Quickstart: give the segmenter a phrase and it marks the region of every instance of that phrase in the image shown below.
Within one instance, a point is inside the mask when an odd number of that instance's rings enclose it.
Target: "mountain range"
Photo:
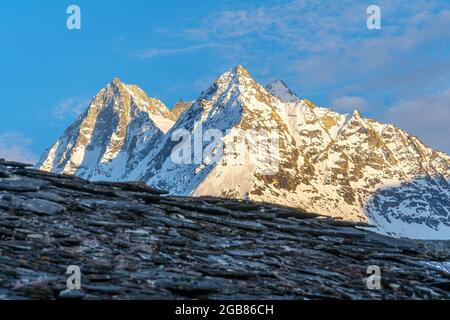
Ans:
[[[244,67],[238,66],[219,76],[208,90],[202,92],[199,98],[190,102],[181,101],[170,111],[160,100],[150,97],[136,85],[127,85],[116,78],[95,96],[87,109],[42,156],[36,167],[44,171],[74,175],[94,181],[141,181],[175,195],[212,196],[276,203],[344,220],[369,222],[377,226],[379,232],[397,237],[428,239],[450,239],[450,156],[427,146],[417,138],[390,124],[385,124],[363,117],[359,111],[343,115],[330,109],[317,106],[310,101],[299,97],[280,80],[265,86],[255,81]],[[277,145],[276,152],[267,149],[267,144],[260,144],[254,136],[241,133],[253,131],[261,132],[276,132],[276,138],[272,137],[267,140]],[[231,150],[230,154],[243,161],[230,161],[219,145],[232,145],[239,138],[251,151]],[[193,137],[200,135],[204,138],[181,143],[177,138],[181,132]],[[181,163],[174,161],[175,150],[186,160]],[[210,136],[205,140],[204,133],[222,133]]]

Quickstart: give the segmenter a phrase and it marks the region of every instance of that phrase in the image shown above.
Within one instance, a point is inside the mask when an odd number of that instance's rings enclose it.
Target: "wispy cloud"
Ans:
[[[440,93],[420,98],[398,101],[394,106],[387,110],[383,117],[386,122],[393,123],[405,130],[417,136],[426,143],[434,147],[447,152],[450,151],[450,96],[450,89]]]
[[[215,50],[223,53],[224,56],[228,51],[236,52],[240,48],[238,44],[212,43],[205,43],[197,45],[189,45],[184,47],[172,48],[168,47],[162,48],[148,48],[130,51],[130,56],[138,59],[149,59],[159,57],[172,56],[177,55],[190,54],[195,53],[202,50]]]
[[[0,135],[0,157],[11,161],[17,161],[26,163],[33,164],[37,161],[37,157],[29,148],[33,141],[22,133],[18,132],[6,132],[1,134]]]
[[[79,115],[86,109],[89,104],[89,99],[77,97],[70,97],[61,100],[52,108],[50,113],[53,119],[58,120],[67,120],[67,119],[71,120]]]
[[[306,98],[320,98],[319,103],[328,105],[346,113],[352,109],[363,109],[368,116],[382,117],[387,121],[395,122],[435,145],[450,152],[450,146],[444,143],[438,130],[430,129],[443,127],[442,119],[423,115],[419,105],[432,99],[444,120],[449,120],[445,115],[449,107],[436,95],[431,94],[449,86],[450,62],[448,58],[450,51],[450,5],[447,1],[431,0],[379,0],[375,3],[381,7],[382,30],[370,30],[366,28],[367,6],[373,2],[346,0],[339,1],[317,0],[294,0],[286,1],[245,2],[238,6],[232,5],[221,7],[201,18],[196,17],[181,27],[161,29],[169,43],[177,43],[177,49],[154,49],[136,51],[141,58],[149,58],[158,56],[193,53],[202,50],[214,50],[214,56],[218,58],[217,69],[224,70],[237,63],[248,65],[260,81],[266,82],[276,78],[281,78],[292,85],[293,89]],[[390,107],[394,110],[408,110],[408,117],[404,120],[392,110],[389,116],[383,111]],[[412,126],[414,118],[418,118],[422,121]]]
[[[349,1],[332,2],[328,1],[310,1],[298,0],[289,2],[277,3],[273,5],[267,5],[251,6],[245,9],[220,11],[213,13],[201,20],[198,24],[186,29],[181,33],[181,37],[206,42],[224,42],[229,41],[233,42],[245,40],[250,41],[256,39],[276,43],[293,48],[310,51],[322,51],[328,47],[335,47],[337,41],[330,41],[334,38],[339,39],[345,36],[346,32],[354,31],[362,22],[365,27],[363,16],[366,8],[362,5],[350,5]],[[323,37],[327,37],[327,42],[317,41]]]
[[[369,104],[364,98],[356,96],[344,96],[333,99],[331,105],[334,110],[341,112],[350,112],[356,110],[362,111],[366,109],[369,105]]]
[[[367,30],[358,31],[353,37],[332,37],[332,46],[327,50],[310,52],[303,57],[294,60],[288,67],[293,69],[298,74],[303,76],[298,78],[298,83],[309,88],[320,86],[335,86],[338,82],[341,86],[352,85],[363,91],[377,90],[390,91],[409,91],[413,85],[415,90],[420,89],[427,90],[430,85],[435,85],[434,81],[438,79],[438,75],[448,73],[449,69],[431,68],[440,64],[446,66],[442,59],[448,49],[441,45],[450,39],[448,31],[450,27],[450,11],[444,9],[436,11],[431,11],[415,12],[406,11],[406,15],[393,20],[392,24],[374,34]],[[437,77],[428,78],[424,84],[423,71],[430,69],[435,73]],[[330,43],[329,34],[324,34],[320,39],[319,43]],[[433,52],[429,49],[434,46],[440,49]]]
[[[398,79],[406,68],[412,69],[408,76],[409,83],[419,80],[422,70],[431,63],[423,55],[436,56],[428,50],[421,56],[421,49],[427,50],[428,45],[450,41],[450,7],[439,1],[428,0],[408,1],[400,0],[394,1],[382,0],[376,1],[382,11],[383,30],[368,30],[366,24],[368,3],[351,1],[294,0],[289,2],[273,2],[269,4],[248,3],[235,10],[224,10],[213,12],[201,19],[196,19],[180,30],[165,29],[167,39],[182,46],[178,48],[154,48],[139,50],[132,53],[137,57],[146,58],[167,55],[191,53],[201,50],[216,50],[214,53],[222,57],[223,64],[229,66],[237,61],[242,64],[250,63],[253,69],[264,75],[284,75],[289,83],[293,83],[305,93],[316,91],[318,87],[336,90],[337,82],[342,88],[352,85],[363,91],[371,90],[375,85],[383,90],[392,90],[392,81],[397,81],[398,90],[408,89],[408,83],[402,79]],[[437,67],[438,72],[448,72]],[[393,79],[390,84],[385,78]],[[350,92],[341,92],[343,96]],[[440,63],[435,58],[433,63]]]
[[[389,122],[395,122],[437,147],[450,152],[450,145],[447,141],[450,119],[450,107],[444,95],[430,97],[430,93],[450,84],[450,63],[447,58],[450,53],[450,6],[444,2],[431,0],[407,1],[400,0],[394,1],[381,0],[376,3],[381,7],[383,28],[379,30],[367,30],[366,25],[368,2],[340,1],[295,0],[290,2],[276,2],[272,5],[250,6],[246,9],[217,12],[206,17],[196,25],[185,30],[182,36],[198,43],[238,43],[241,47],[238,57],[245,63],[246,57],[261,74],[282,77],[294,85],[294,90],[301,92],[302,96],[328,96],[329,105],[344,113],[356,109],[381,115]],[[391,105],[395,102],[388,114],[383,114],[383,109]],[[448,133],[443,139],[442,131]],[[370,108],[377,105],[377,111]]]
[[[141,59],[146,59],[163,56],[167,56],[180,54],[193,53],[200,50],[214,47],[213,45],[208,44],[204,44],[200,45],[195,45],[179,48],[149,48],[131,51],[130,56]]]

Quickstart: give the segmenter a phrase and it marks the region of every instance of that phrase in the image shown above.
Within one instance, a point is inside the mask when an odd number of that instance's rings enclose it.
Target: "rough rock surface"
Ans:
[[[0,299],[247,299],[446,299],[450,298],[449,242],[429,242],[393,239],[362,229],[363,225],[319,216],[274,205],[208,197],[190,198],[168,196],[141,183],[89,182],[73,176],[65,176],[28,169],[21,164],[0,160]],[[69,265],[78,265],[81,269],[81,290],[67,290],[65,273]],[[369,290],[366,285],[367,267],[375,264],[381,268],[382,290]]]
[[[174,115],[176,119],[178,119],[182,113],[188,109],[194,102],[195,101],[189,101],[179,100],[173,107],[171,110],[172,114]]]

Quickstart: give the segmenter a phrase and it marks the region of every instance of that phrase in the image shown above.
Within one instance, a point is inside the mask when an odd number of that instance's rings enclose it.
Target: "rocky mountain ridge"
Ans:
[[[450,156],[428,147],[417,138],[392,125],[365,118],[357,111],[350,114],[340,114],[330,109],[316,106],[309,100],[301,99],[281,81],[263,87],[253,79],[244,67],[239,66],[224,73],[165,131],[155,128],[154,122],[144,121],[145,131],[139,125],[121,140],[129,140],[115,158],[108,152],[99,165],[88,156],[83,157],[84,162],[68,160],[81,157],[76,151],[71,154],[55,152],[61,146],[72,146],[67,132],[44,157],[37,167],[42,170],[60,173],[71,173],[93,180],[126,181],[142,181],[152,186],[166,190],[175,195],[215,196],[276,203],[339,218],[376,224],[380,232],[394,236],[427,239],[450,239]],[[186,149],[191,162],[181,164],[173,162],[173,152],[181,142],[173,137],[179,131],[187,132],[190,137],[209,130],[219,130],[223,135],[216,139],[189,142],[192,148]],[[237,138],[241,138],[250,149],[250,153],[234,152],[240,161],[232,164],[222,156],[220,146],[229,144]],[[277,133],[277,148],[275,153],[268,152],[265,146],[261,147],[255,137],[242,134],[252,130]],[[205,151],[213,145],[211,156],[196,161],[195,147]],[[98,150],[108,139],[101,135],[93,140]],[[209,161],[219,153],[218,161]],[[271,170],[274,174],[260,174]],[[76,132],[81,132],[76,124]]]

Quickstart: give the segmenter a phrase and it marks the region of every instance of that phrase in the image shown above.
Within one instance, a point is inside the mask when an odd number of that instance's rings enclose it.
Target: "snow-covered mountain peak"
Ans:
[[[357,119],[361,119],[362,117],[362,115],[359,110],[354,110],[352,114],[352,117]]]
[[[233,72],[240,76],[249,77],[250,77],[250,75],[247,69],[242,65],[237,65],[233,70]]]
[[[269,100],[271,101],[276,99],[254,80],[249,73],[243,66],[240,65],[223,73],[216,79],[211,87],[200,96],[189,111],[194,112],[200,107],[202,110],[202,119],[213,118],[219,121],[233,122],[237,121],[241,118],[243,110],[257,106],[254,100],[266,101]],[[225,112],[227,117],[217,118],[221,112]],[[230,121],[227,120],[234,119]]]
[[[124,84],[120,78],[119,77],[115,77],[111,82],[112,85],[124,85]]]
[[[299,98],[280,80],[265,88],[255,81],[244,67],[238,66],[221,74],[207,90],[188,108],[181,107],[179,119],[158,100],[147,96],[139,87],[115,81],[96,96],[86,112],[66,132],[44,156],[39,169],[61,173],[73,173],[86,178],[118,181],[139,180],[177,195],[219,196],[277,203],[347,220],[371,222],[379,226],[381,232],[408,237],[435,239],[450,238],[450,156],[427,147],[416,138],[396,127],[365,118],[357,111],[347,114],[341,114],[330,109],[317,106],[308,100]],[[204,151],[210,149],[212,142],[224,142],[224,150],[236,135],[252,148],[247,159],[245,151],[236,153],[237,165],[227,160],[214,162],[204,161]],[[271,154],[246,132],[255,131],[260,132],[276,132],[277,152]],[[273,160],[280,165],[271,175],[261,173]],[[176,134],[184,133],[187,142],[182,149],[181,156],[176,154],[182,145]],[[208,134],[218,132],[220,137],[212,139]],[[164,121],[169,122],[165,129],[160,125]],[[183,161],[174,162],[173,154]]]
[[[240,85],[244,83],[245,80],[251,77],[247,70],[243,66],[239,65],[223,73],[215,80],[214,85],[216,89],[220,91],[229,90],[235,88]]]
[[[117,98],[133,104],[141,111],[148,112],[157,123],[161,122],[160,120],[166,119],[173,123],[176,119],[176,118],[168,108],[159,100],[149,96],[138,86],[134,84],[127,84],[123,82],[118,78],[114,78],[112,82],[104,89],[107,97],[115,97]],[[167,124],[163,124],[161,129],[164,131],[168,130]],[[127,105],[126,102],[123,106]]]
[[[279,79],[267,85],[266,88],[270,93],[279,98],[283,101],[286,102],[296,102],[300,101],[300,99],[283,81]]]
[[[161,136],[173,126],[175,117],[162,102],[157,99],[148,97],[146,93],[136,85],[125,84],[120,79],[116,78],[97,93],[84,113],[70,126],[50,149],[46,152],[36,166],[43,170],[69,174],[76,174],[85,178],[94,179],[98,176],[108,179],[120,179],[129,169],[132,162],[144,157],[149,151],[148,143],[157,137]]]
[[[212,102],[213,104],[220,100],[227,103],[220,104],[220,108],[225,106],[239,108],[245,111],[264,113],[270,114],[273,108],[276,108],[281,102],[278,98],[273,95],[257,82],[243,66],[239,65],[238,66],[224,73],[218,77],[211,88],[204,93],[204,94],[199,100]]]

